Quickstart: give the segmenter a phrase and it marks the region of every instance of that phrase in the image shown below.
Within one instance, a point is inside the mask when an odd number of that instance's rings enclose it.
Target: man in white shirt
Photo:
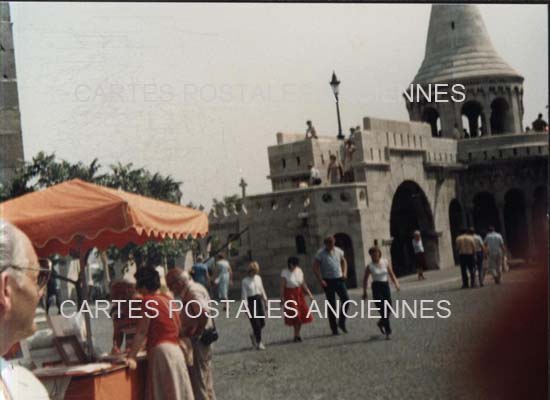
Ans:
[[[322,182],[320,171],[316,168],[311,163],[307,166],[310,172],[310,178],[309,180],[310,186],[316,186],[321,184]]]
[[[495,283],[500,284],[502,272],[501,273],[502,260],[506,250],[503,239],[501,235],[495,231],[495,229],[492,225],[489,229],[489,232],[486,236],[484,240],[485,247],[486,253],[486,257],[488,260],[488,269],[492,274],[495,280]]]
[[[426,268],[426,261],[424,249],[421,236],[421,232],[419,230],[415,230],[413,234],[413,238],[412,243],[415,256],[415,260],[417,269],[418,280],[422,280],[426,279],[423,273]]]
[[[24,233],[10,223],[0,219],[0,355],[5,355],[13,345],[35,333],[36,327],[34,320],[36,307],[44,293],[51,271],[51,265],[46,261],[41,265],[30,241]],[[7,400],[27,399],[40,400],[49,398],[47,391],[41,383],[31,372],[20,366],[13,366],[0,357],[1,378],[0,383],[0,399]]]

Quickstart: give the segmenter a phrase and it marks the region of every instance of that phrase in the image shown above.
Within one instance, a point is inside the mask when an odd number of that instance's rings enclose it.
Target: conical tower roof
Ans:
[[[444,4],[440,5],[432,5],[424,60],[412,83],[427,83],[446,82],[492,76],[506,76],[524,79],[504,61],[494,49],[477,5],[459,5]]]

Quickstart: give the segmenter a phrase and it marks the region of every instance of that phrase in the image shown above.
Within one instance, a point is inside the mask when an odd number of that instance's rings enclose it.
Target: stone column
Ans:
[[[485,129],[485,135],[490,136],[492,135],[491,124],[490,120],[491,118],[491,111],[490,106],[489,104],[489,108],[484,107],[482,114],[482,122],[484,123]]]

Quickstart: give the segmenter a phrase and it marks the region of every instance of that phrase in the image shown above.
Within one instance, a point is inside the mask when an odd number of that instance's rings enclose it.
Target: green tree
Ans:
[[[220,201],[215,198],[212,201],[214,209],[218,215],[222,215],[224,209],[227,211],[234,210],[240,212],[243,204],[242,199],[239,195],[235,194],[230,196],[224,196],[222,200]]]
[[[73,164],[63,160],[57,160],[55,154],[48,155],[40,151],[34,158],[16,171],[16,175],[10,184],[0,189],[0,202],[58,184],[68,180],[77,178],[89,182],[174,203],[179,205],[182,197],[181,186],[182,182],[175,181],[171,176],[164,176],[158,173],[153,174],[143,168],[135,168],[132,163],[125,164],[119,163],[111,165],[106,173],[99,174],[101,166],[96,158],[88,165],[79,162]],[[127,261],[132,253],[144,260],[159,260],[164,261],[182,256],[191,248],[197,247],[198,243],[192,239],[181,240],[166,239],[162,242],[150,242],[142,246],[130,244],[121,249],[111,248],[108,252],[110,258]],[[199,209],[205,209],[199,205]]]

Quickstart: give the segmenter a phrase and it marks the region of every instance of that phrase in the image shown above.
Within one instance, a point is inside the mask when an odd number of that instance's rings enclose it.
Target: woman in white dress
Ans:
[[[380,309],[380,313],[381,317],[377,325],[382,333],[386,335],[386,339],[389,339],[392,332],[389,320],[389,310],[385,309],[386,302],[391,305],[392,301],[389,280],[391,280],[397,290],[400,291],[400,286],[391,265],[382,255],[381,250],[377,247],[372,247],[368,250],[372,260],[373,261],[366,266],[363,283],[363,299],[367,300],[367,286],[370,275],[372,277],[372,287],[373,299],[379,302],[376,306]]]

